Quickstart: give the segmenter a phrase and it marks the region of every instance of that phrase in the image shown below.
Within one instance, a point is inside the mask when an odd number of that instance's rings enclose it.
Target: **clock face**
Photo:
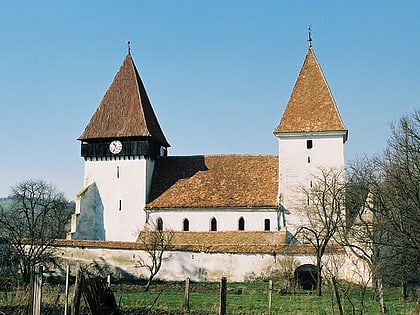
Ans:
[[[120,141],[116,140],[115,140],[111,142],[109,146],[109,149],[111,153],[116,154],[120,153],[122,149],[122,143]]]

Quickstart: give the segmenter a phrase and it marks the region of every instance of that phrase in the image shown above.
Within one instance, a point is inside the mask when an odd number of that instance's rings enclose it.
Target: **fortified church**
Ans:
[[[311,187],[314,175],[320,167],[332,167],[344,170],[344,147],[348,134],[322,70],[310,44],[283,115],[279,111],[279,123],[273,122],[273,135],[278,141],[278,155],[259,155],[237,154],[185,156],[170,156],[169,151],[170,145],[159,123],[143,83],[129,51],[98,107],[78,139],[81,143],[81,155],[84,160],[84,181],[82,190],[77,194],[76,207],[68,239],[106,241],[102,244],[135,243],[139,232],[147,225],[160,230],[171,229],[174,233],[174,244],[171,262],[166,262],[160,275],[173,278],[186,270],[198,277],[209,279],[220,274],[239,280],[269,264],[276,255],[292,254],[300,257],[302,264],[309,262],[310,256],[297,245],[289,245],[298,225],[304,220],[298,212],[307,202],[299,187]],[[217,259],[222,265],[214,268]]]

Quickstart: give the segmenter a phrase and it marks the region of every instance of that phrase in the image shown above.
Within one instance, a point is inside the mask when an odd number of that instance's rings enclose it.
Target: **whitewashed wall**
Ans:
[[[279,195],[280,201],[291,214],[286,216],[287,227],[289,231],[294,232],[297,226],[301,225],[306,220],[300,215],[299,211],[307,201],[305,196],[302,192],[302,187],[310,188],[311,183],[314,179],[314,174],[318,173],[320,167],[344,169],[344,146],[343,139],[345,132],[315,132],[313,133],[287,133],[277,134],[279,149]],[[309,149],[307,147],[307,140],[312,140],[313,147]]]
[[[270,219],[270,230],[274,231],[277,230],[277,214],[276,209],[242,209],[222,208],[220,209],[187,209],[155,210],[152,211],[148,210],[149,216],[149,222],[154,223],[160,217],[163,221],[165,229],[171,229],[175,231],[183,231],[183,220],[188,218],[190,231],[210,231],[210,222],[213,217],[217,220],[217,231],[233,231],[238,230],[239,224],[239,220],[242,216],[245,221],[245,231],[264,231],[264,219]]]
[[[144,208],[146,200],[146,195],[150,187],[150,179],[153,169],[154,161],[147,159],[138,159],[132,160],[115,159],[103,161],[85,161],[84,185],[87,186],[94,182],[96,183],[103,206],[103,217],[105,232],[105,240],[120,241],[136,241],[137,231],[144,226],[145,220],[145,215]]]
[[[162,280],[183,281],[188,277],[194,281],[218,281],[222,277],[227,277],[228,281],[235,282],[240,282],[252,280],[258,277],[265,276],[268,268],[274,265],[276,260],[281,260],[286,255],[277,255],[261,253],[213,253],[177,251],[166,252],[168,260],[164,262],[156,278]],[[101,274],[108,273],[116,277],[127,276],[144,277],[148,275],[145,269],[140,267],[138,263],[140,257],[147,258],[147,254],[142,250],[119,249],[111,249],[84,247],[56,247],[54,255],[60,258],[62,266],[61,273],[65,270],[64,266],[69,263],[74,269],[77,264],[88,266],[90,270],[101,270]],[[339,253],[334,255],[326,254],[323,260],[325,266],[323,270],[323,277],[327,278],[331,272],[339,278],[355,282],[362,281],[358,277],[363,275],[361,271],[361,265],[355,265],[354,256],[351,260],[345,253]],[[315,264],[315,255],[297,254],[293,255],[301,265],[308,264]]]

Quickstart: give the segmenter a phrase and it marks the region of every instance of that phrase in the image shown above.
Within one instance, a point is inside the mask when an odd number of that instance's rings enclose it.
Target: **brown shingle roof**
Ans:
[[[113,81],[104,96],[101,102],[84,131],[78,140],[87,140],[101,138],[130,137],[151,137],[159,143],[166,147],[170,146],[165,137],[161,129],[152,107],[141,79],[130,54],[128,54],[122,64]]]
[[[274,133],[289,132],[308,132],[331,131],[347,131],[341,118],[327,82],[313,50],[309,48],[287,105],[280,122]]]
[[[278,179],[278,157],[273,155],[214,155],[209,156],[166,157],[157,159],[152,181],[150,200],[146,207],[150,209],[159,208],[174,208],[239,207],[277,207]]]
[[[202,252],[211,253],[266,253],[289,254],[315,254],[313,246],[308,244],[286,244],[283,240],[284,232],[263,232],[232,231],[230,232],[174,232],[173,242],[169,250],[176,251]],[[136,250],[140,250],[144,249],[144,245],[139,242],[96,241],[88,240],[55,240],[53,245],[58,247],[62,246],[111,249]],[[336,245],[332,245],[328,247],[327,252],[344,252],[343,247]]]

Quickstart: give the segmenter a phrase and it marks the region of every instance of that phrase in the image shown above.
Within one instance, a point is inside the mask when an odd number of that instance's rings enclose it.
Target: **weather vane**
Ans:
[[[309,48],[312,48],[312,44],[311,31],[311,26],[309,26],[308,31],[308,40]]]
[[[131,52],[130,41],[127,42],[128,53],[130,56]]]

